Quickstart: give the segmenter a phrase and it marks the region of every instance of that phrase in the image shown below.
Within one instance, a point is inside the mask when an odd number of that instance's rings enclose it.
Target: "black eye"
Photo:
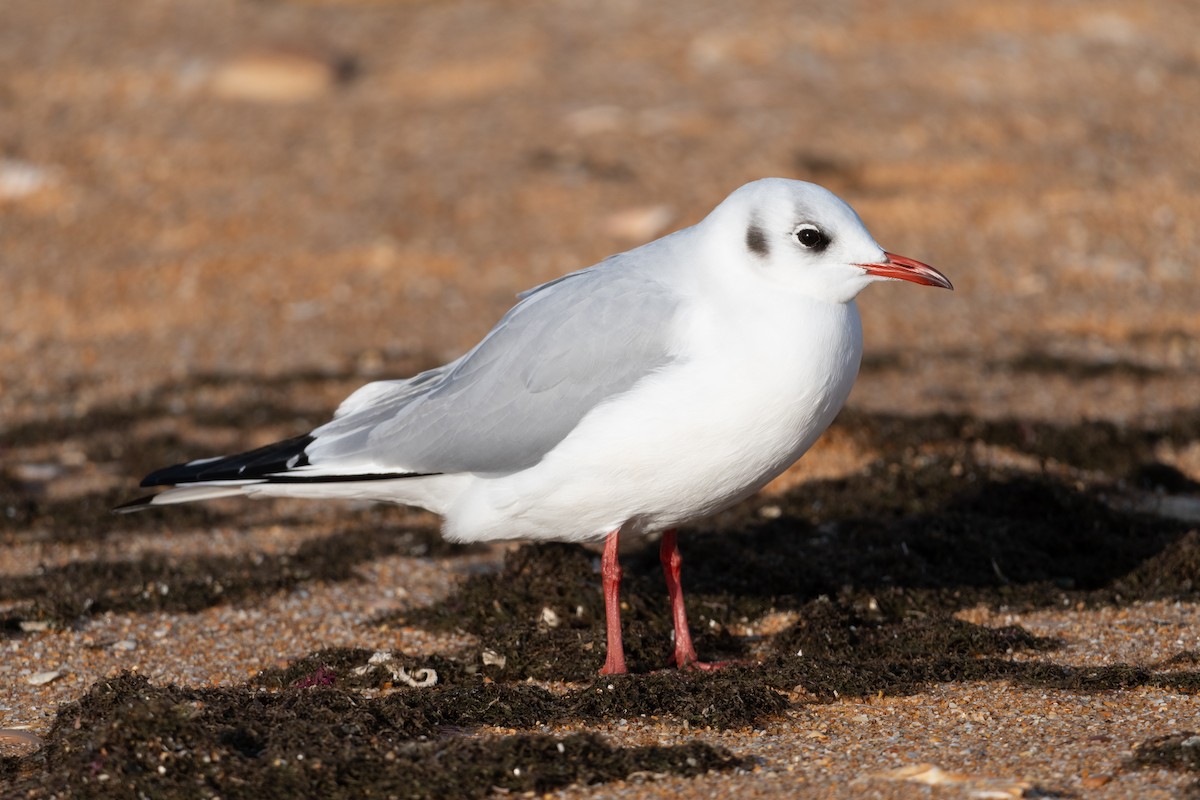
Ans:
[[[793,234],[801,246],[819,251],[824,249],[829,243],[828,237],[815,225],[806,223],[801,225],[796,228]]]

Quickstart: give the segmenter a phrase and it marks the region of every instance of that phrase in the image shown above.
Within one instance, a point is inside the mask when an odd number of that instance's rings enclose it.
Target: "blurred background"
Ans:
[[[78,422],[173,386],[176,412],[188,404],[187,380],[214,375],[245,386],[307,374],[331,378],[303,395],[304,415],[273,430],[242,431],[228,446],[247,446],[322,420],[344,393],[367,378],[399,375],[458,355],[488,329],[522,289],[692,223],[743,182],[768,175],[819,181],[851,202],[884,247],[935,264],[956,282],[954,295],[899,285],[875,286],[861,296],[868,355],[851,407],[908,414],[943,412],[1062,421],[1086,418],[1139,423],[1193,408],[1200,393],[1196,267],[1200,197],[1200,6],[1189,2],[841,2],[549,2],[377,0],[6,0],[0,10],[0,419],[10,426]],[[1168,456],[1193,470],[1200,456],[1185,447]],[[137,432],[137,419],[108,418]]]
[[[1148,797],[1166,791],[1162,772],[1114,778],[1128,793],[1095,794],[1138,742],[1194,728],[1200,504],[1200,4],[1192,0],[943,0],[804,2],[793,0],[0,0],[0,644],[0,727],[47,731],[55,711],[84,696],[109,698],[103,680],[129,668],[159,684],[226,687],[240,723],[264,731],[248,676],[329,647],[480,657],[454,632],[402,617],[433,602],[478,614],[478,645],[507,655],[507,683],[525,690],[527,642],[551,642],[541,677],[591,674],[599,667],[600,597],[587,552],[522,549],[513,558],[543,571],[485,585],[490,604],[457,595],[468,576],[499,569],[505,550],[442,545],[432,514],[348,504],[222,501],[122,517],[110,513],[152,468],[296,436],[325,421],[344,396],[368,380],[409,375],[460,355],[488,330],[522,290],[697,221],[741,183],[770,175],[817,181],[847,199],[883,247],[937,266],[955,282],[955,293],[891,282],[860,295],[867,354],[848,407],[809,455],[761,496],[683,531],[688,592],[702,655],[741,640],[781,659],[847,644],[820,681],[768,665],[743,674],[776,704],[793,697],[782,750],[763,738],[707,738],[764,762],[779,777],[801,764],[816,796],[862,797],[861,773],[912,761],[1028,778],[1056,796]],[[88,752],[139,752],[128,764],[159,763],[159,740],[123,720],[84,721],[67,710],[50,741],[88,741],[53,777],[31,760],[22,779],[46,795],[99,768]],[[668,642],[653,542],[632,542],[626,598],[664,635],[629,639]],[[310,714],[324,739],[288,738],[359,776],[371,743]],[[547,639],[548,588],[565,586],[588,600],[591,616]],[[806,706],[843,695],[923,692],[911,702]],[[676,741],[670,719],[616,742]],[[1046,701],[1049,686],[1104,689],[1101,695]],[[662,710],[655,693],[641,711],[620,710],[620,728]],[[919,681],[901,687],[874,677],[848,691],[842,673]],[[202,785],[170,762],[183,797]],[[246,761],[213,756],[210,777]],[[227,718],[207,731],[226,754]],[[566,581],[548,551],[575,559]],[[0,783],[19,766],[0,757]],[[665,663],[648,649],[639,669]],[[736,705],[747,693],[713,690]],[[135,743],[120,751],[105,730]],[[798,797],[791,776],[777,796]]]

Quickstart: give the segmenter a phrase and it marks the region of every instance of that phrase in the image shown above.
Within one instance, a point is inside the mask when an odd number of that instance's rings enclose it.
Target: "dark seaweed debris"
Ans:
[[[849,479],[814,483],[777,501],[784,514],[764,522],[753,503],[681,535],[689,614],[702,659],[743,657],[750,645],[726,632],[737,625],[781,609],[797,612],[797,624],[756,648],[767,665],[742,679],[778,691],[800,686],[816,698],[910,693],[936,682],[957,679],[1002,680],[1085,690],[1143,684],[1170,685],[1190,692],[1195,673],[1158,673],[1153,670],[1108,668],[1087,674],[1049,664],[1014,663],[1008,656],[1015,651],[1049,652],[1058,645],[1015,627],[990,629],[954,618],[955,611],[977,605],[1021,609],[1123,603],[1135,600],[1196,597],[1200,534],[1179,523],[1114,510],[1092,492],[1049,479],[1001,472],[974,464],[935,458],[898,471],[881,465]],[[506,660],[503,668],[479,666],[499,681],[532,678],[592,680],[604,657],[603,605],[595,553],[579,546],[529,545],[513,552],[500,573],[474,576],[441,604],[405,615],[409,623],[470,632]],[[625,556],[626,577],[622,590],[626,643],[633,671],[652,671],[668,663],[671,627],[654,543]],[[949,479],[956,464],[969,481]],[[557,625],[546,625],[546,609]]]
[[[110,561],[97,559],[73,562],[27,575],[7,578],[0,587],[0,599],[22,600],[24,605],[9,613],[9,618],[44,620],[62,626],[82,618],[107,612],[130,613],[159,611],[194,612],[223,603],[234,603],[289,590],[311,580],[343,581],[356,579],[355,567],[367,560],[399,554],[412,556],[460,551],[427,528],[408,528],[389,525],[351,528],[340,525],[334,533],[309,540],[291,553],[248,556],[195,556],[184,560],[147,555],[135,560]]]
[[[457,697],[456,718],[445,717],[443,711],[424,711],[408,720],[429,718],[431,729],[445,725],[492,724],[518,728],[557,722],[579,722],[600,723],[611,719],[635,717],[668,717],[700,727],[724,728],[739,727],[782,711],[787,707],[783,694],[760,679],[758,665],[735,666],[712,672],[666,669],[647,674],[601,677],[592,672],[585,685],[557,695],[499,672],[481,669],[473,660],[433,656],[417,658],[395,652],[392,662],[412,671],[433,669],[438,675],[437,686],[421,693],[404,694],[408,700],[394,702],[433,702],[438,708]],[[344,691],[387,687],[393,682],[386,667],[366,668],[371,653],[361,649],[340,648],[320,651],[293,662],[287,668],[265,670],[252,681],[252,685],[277,689],[335,685]],[[471,718],[471,707],[495,714],[498,702],[505,709],[500,717]],[[425,729],[413,729],[413,735],[428,733]]]
[[[454,689],[400,691],[374,700],[336,687],[315,687],[274,692],[249,687],[198,689],[151,685],[145,678],[127,673],[96,684],[84,698],[61,709],[44,750],[20,763],[5,764],[15,793],[33,792],[37,796],[191,798],[201,790],[226,796],[354,798],[380,796],[407,798],[485,797],[495,789],[542,792],[575,783],[590,784],[626,778],[637,773],[685,775],[750,766],[746,761],[702,742],[672,747],[615,748],[593,733],[557,737],[538,734],[468,737],[454,733],[463,726],[533,724],[529,709],[544,705],[549,694],[533,686],[480,686],[467,693]]]
[[[1164,767],[1170,769],[1200,772],[1200,734],[1191,731],[1164,735],[1152,738],[1138,745],[1132,759],[1132,765],[1139,768],[1152,767]]]
[[[1200,735],[1192,730],[1155,737],[1143,742],[1136,747],[1128,766],[1133,769],[1164,768],[1177,771],[1200,773]],[[1187,797],[1200,797],[1200,777],[1187,787]]]
[[[525,546],[510,554],[501,573],[474,576],[442,603],[406,615],[407,622],[437,629],[461,629],[485,638],[488,647],[506,657],[503,675],[544,679],[591,680],[604,661],[603,600],[595,555],[584,547],[552,543]],[[622,586],[622,611],[627,658],[633,670],[642,672],[667,666],[671,655],[670,624],[664,613],[665,584],[651,575],[638,575],[629,570]],[[544,608],[553,612],[554,626],[545,623]],[[707,647],[709,637],[701,630],[701,642]]]
[[[671,628],[655,542],[626,542],[622,599],[631,676],[596,678],[605,648],[597,553],[577,545],[529,545],[513,551],[500,573],[474,575],[437,606],[406,613],[406,622],[473,633],[480,643],[469,652],[417,659],[393,654],[407,668],[437,670],[436,687],[407,690],[384,668],[364,669],[372,653],[353,648],[318,651],[236,688],[156,687],[130,675],[98,683],[84,700],[62,709],[43,752],[0,762],[0,779],[38,795],[194,797],[197,786],[228,796],[263,794],[342,796],[482,796],[495,787],[524,791],[624,777],[636,772],[687,774],[747,765],[723,751],[706,748],[619,749],[590,734],[555,739],[536,731],[546,725],[589,726],[625,717],[725,729],[756,724],[803,702],[908,694],[945,681],[979,680],[1086,693],[1149,685],[1180,692],[1200,692],[1194,654],[1155,665],[1064,666],[1052,660],[1059,643],[1016,627],[992,629],[960,620],[955,612],[978,605],[1016,610],[1200,597],[1200,532],[1180,522],[1119,510],[1096,488],[976,462],[971,449],[979,442],[1101,472],[1144,491],[1190,493],[1197,487],[1183,474],[1154,460],[1157,443],[1193,441],[1200,426],[1193,412],[1144,430],[1097,422],[1068,426],[938,415],[914,419],[849,412],[838,424],[885,456],[853,477],[810,483],[782,497],[746,503],[681,532],[688,611],[702,659],[759,660],[713,673],[661,670],[670,657]],[[337,510],[335,527],[288,554],[79,562],[4,581],[0,595],[19,604],[0,624],[0,635],[20,636],[19,622],[32,617],[66,625],[101,612],[195,611],[222,603],[246,603],[314,581],[358,580],[356,565],[388,555],[454,554],[428,523],[397,509]],[[119,518],[105,514],[118,497],[103,493],[53,503],[0,472],[3,536],[65,542],[124,534],[161,525],[154,515]],[[186,441],[159,437],[137,452],[109,429],[124,418],[111,409],[68,430],[92,457],[153,465],[197,454]],[[730,632],[773,612],[794,613],[793,626],[754,642]],[[263,397],[250,390],[244,414],[254,419],[287,411],[299,426],[305,409],[284,409],[270,386]],[[175,525],[203,527],[217,510],[171,511]],[[577,680],[572,690],[552,694],[526,679]],[[276,519],[269,504],[238,512],[247,524]],[[60,432],[35,426],[17,430],[20,441],[46,441]],[[464,736],[488,725],[523,731],[509,736]],[[163,394],[142,411],[165,414],[175,400]],[[198,424],[216,424],[202,405],[184,410]],[[308,511],[285,522],[312,525]]]

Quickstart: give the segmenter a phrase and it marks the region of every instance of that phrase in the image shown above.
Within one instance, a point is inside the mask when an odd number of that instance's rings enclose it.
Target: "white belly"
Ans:
[[[591,411],[570,435],[534,467],[508,476],[475,479],[446,511],[446,534],[450,539],[541,538],[563,540],[596,540],[619,527],[634,531],[663,529],[713,513],[752,494],[798,459],[830,424],[850,393],[861,355],[861,327],[854,304],[816,305],[800,320],[794,312],[773,321],[757,318],[744,327],[717,328],[698,318],[686,339],[696,345],[665,370],[642,381],[633,390]]]

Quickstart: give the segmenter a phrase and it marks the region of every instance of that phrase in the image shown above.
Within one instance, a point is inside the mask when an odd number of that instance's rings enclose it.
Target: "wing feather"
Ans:
[[[369,383],[345,401],[331,422],[314,431],[306,452],[314,471],[368,468],[426,473],[505,472],[531,467],[556,445],[597,405],[622,393],[672,360],[671,328],[679,297],[649,272],[619,256],[532,289],[473,350],[455,362],[404,381]]]

